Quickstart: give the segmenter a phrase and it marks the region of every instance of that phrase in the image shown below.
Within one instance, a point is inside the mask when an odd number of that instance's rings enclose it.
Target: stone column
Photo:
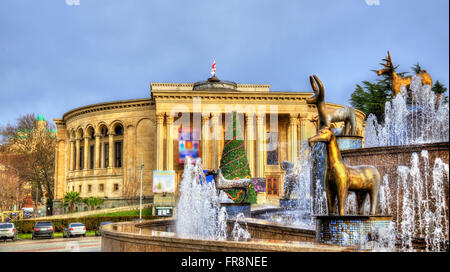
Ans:
[[[295,163],[297,156],[298,158],[297,138],[297,133],[298,121],[297,114],[291,114],[289,118],[289,142],[288,161]]]
[[[89,168],[89,150],[90,152],[89,143],[89,136],[85,136],[84,139],[84,169],[82,170],[88,170]]]
[[[264,177],[264,152],[265,138],[264,117],[265,113],[261,113],[256,115],[256,128],[257,126],[256,133],[256,145],[255,156],[256,160],[255,164],[256,172],[255,176],[260,178]]]
[[[70,171],[74,171],[75,169],[75,161],[74,163],[75,155],[75,149],[74,151],[75,145],[75,141],[74,139],[70,139],[70,154],[69,165],[69,169]]]
[[[208,145],[209,141],[209,133],[210,133],[209,129],[209,125],[210,113],[202,113],[202,129],[201,142],[201,146],[202,162],[204,169],[209,169],[209,165],[210,161],[209,156],[209,150]]]
[[[164,130],[163,132],[164,118],[164,113],[160,114],[157,114],[156,119],[157,122],[156,127],[156,149],[155,147],[156,153],[155,151],[156,159],[156,170],[163,170],[164,157],[163,146]]]
[[[100,163],[100,139],[101,135],[99,134],[95,134],[95,160],[94,169],[101,168]]]
[[[252,176],[255,176],[255,164],[254,157],[255,153],[254,146],[255,137],[254,132],[254,114],[252,113],[245,113],[246,131],[247,131],[246,142],[246,148],[247,146],[246,152],[250,170]]]
[[[308,114],[306,113],[303,113],[299,114],[299,127],[300,131],[299,138],[300,142],[303,142],[308,140],[308,136],[307,125],[309,121],[308,118]]]
[[[114,134],[115,136],[114,132],[110,132],[108,133],[109,139],[109,162],[108,169],[113,169],[114,167]]]
[[[75,143],[76,161],[75,170],[80,170],[80,143],[81,139],[77,138]]]
[[[219,131],[219,124],[218,119],[219,113],[211,113],[211,120],[213,128],[213,134],[212,132],[213,137],[212,142],[212,148],[211,157],[210,161],[211,169],[217,169],[218,167],[219,160],[220,158],[218,157],[219,151],[219,138],[220,140]]]
[[[173,125],[174,117],[169,115],[171,114],[169,112],[166,117],[166,157],[166,170],[174,170],[173,167]]]

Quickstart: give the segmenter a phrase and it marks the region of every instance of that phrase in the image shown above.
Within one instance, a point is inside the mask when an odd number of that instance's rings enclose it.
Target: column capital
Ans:
[[[100,138],[102,135],[98,133],[93,136],[96,138]]]
[[[257,115],[256,113],[256,118],[257,124],[263,124],[265,116],[265,113],[258,113]]]
[[[171,125],[172,125],[174,121],[174,117],[172,116],[167,115],[166,118],[166,124]]]
[[[289,124],[292,125],[297,125],[299,122],[298,116],[297,118],[296,115],[290,115],[289,120]]]
[[[299,116],[300,119],[308,119],[309,117],[308,113],[300,113]]]
[[[111,131],[109,133],[108,131],[108,136],[111,136],[109,137],[114,136],[115,136],[115,133]]]
[[[219,117],[219,115],[222,113],[212,112],[211,115],[210,119],[214,121],[217,121]]]
[[[245,117],[246,121],[253,120],[255,116],[255,114],[253,113],[245,113]]]
[[[165,115],[165,113],[158,113],[160,114],[156,114],[156,120],[157,124],[163,124]]]
[[[203,112],[201,113],[202,119],[203,120],[209,120],[210,118],[211,113],[207,112]]]

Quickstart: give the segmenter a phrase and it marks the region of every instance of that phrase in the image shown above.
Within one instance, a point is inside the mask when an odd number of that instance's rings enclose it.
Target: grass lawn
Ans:
[[[139,216],[139,210],[132,210],[128,211],[123,211],[107,213],[92,215],[88,217],[103,217],[122,216]],[[142,216],[152,216],[152,210],[151,208],[147,208],[142,210]]]
[[[19,239],[32,239],[32,233],[19,233],[18,236]],[[63,238],[63,233],[61,232],[55,232],[54,235],[55,238]],[[95,236],[95,231],[91,230],[86,232],[86,236]]]

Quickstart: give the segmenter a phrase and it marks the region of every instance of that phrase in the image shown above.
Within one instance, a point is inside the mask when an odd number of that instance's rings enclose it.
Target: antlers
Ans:
[[[388,53],[387,57],[384,59],[382,60],[387,62],[385,63],[387,64],[381,63],[380,64],[386,67],[387,68],[393,68],[393,64],[391,58],[390,52],[388,50],[387,54]]]
[[[324,88],[322,83],[319,78],[315,75],[311,76],[310,77],[310,82],[312,87],[315,94],[318,98],[319,100],[323,100],[324,96]],[[318,84],[319,85],[319,89],[317,86]],[[317,85],[316,86],[316,81],[317,83]]]

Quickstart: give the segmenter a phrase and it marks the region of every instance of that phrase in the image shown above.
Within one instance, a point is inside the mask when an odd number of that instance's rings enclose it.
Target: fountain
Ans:
[[[448,206],[448,179],[449,175],[448,158],[448,103],[442,100],[437,101],[429,85],[423,85],[420,77],[412,77],[408,89],[403,87],[393,100],[387,103],[385,124],[379,124],[372,114],[368,117],[365,133],[365,148],[362,148],[362,137],[355,136],[351,110],[347,109],[329,116],[325,107],[323,86],[316,76],[309,78],[315,94],[306,102],[316,104],[319,114],[319,133],[308,141],[302,144],[299,157],[295,163],[283,162],[282,169],[286,171],[285,184],[285,198],[280,200],[281,208],[262,212],[250,211],[250,205],[246,202],[246,213],[234,212],[230,215],[226,202],[233,202],[217,185],[229,182],[206,182],[201,160],[186,159],[183,178],[180,184],[180,196],[174,219],[153,220],[136,224],[128,222],[108,225],[103,228],[102,251],[355,251],[412,251],[416,250],[435,251],[448,250],[449,213]],[[331,128],[331,122],[345,121],[346,125],[342,130]],[[237,188],[246,189],[248,177],[236,182]],[[365,179],[357,179],[352,173],[364,168]],[[349,192],[336,190],[341,184],[348,184]],[[376,167],[349,167],[365,163]],[[333,195],[340,196],[335,206]],[[218,170],[212,170],[210,174],[218,176]],[[409,89],[410,97],[405,94]]]

